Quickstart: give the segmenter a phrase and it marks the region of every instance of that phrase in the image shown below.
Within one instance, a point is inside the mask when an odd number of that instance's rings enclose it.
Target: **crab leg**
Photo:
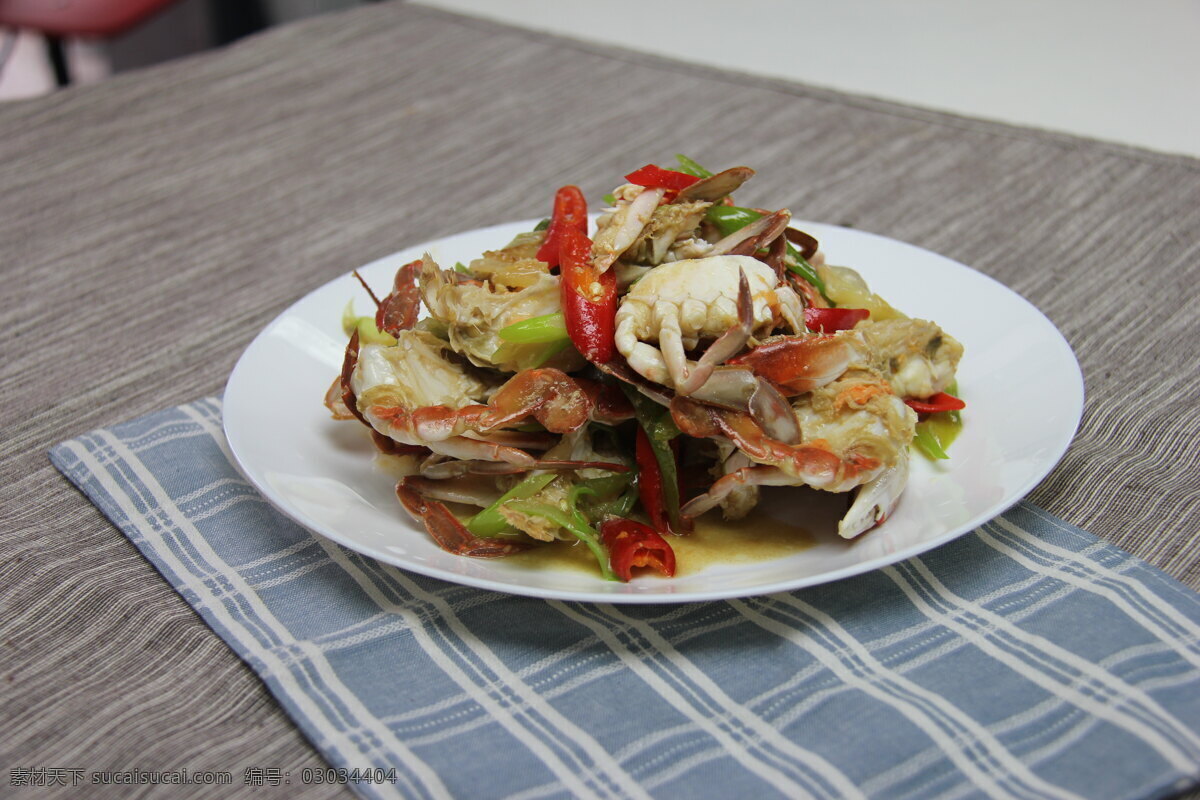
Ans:
[[[481,460],[459,460],[455,459],[423,465],[421,469],[421,475],[432,480],[443,480],[470,474],[492,475],[521,473],[534,469],[546,471],[588,469],[602,469],[614,472],[625,472],[629,470],[628,466],[616,462],[579,461],[548,459],[534,460],[532,467],[503,461]]]
[[[777,467],[793,477],[793,484],[801,483],[820,489],[837,492],[849,490],[877,476],[864,477],[883,466],[878,459],[854,453],[847,457],[840,456],[828,447],[828,443],[820,439],[794,444],[773,438],[747,413],[701,404],[687,398],[676,398],[671,405],[672,418],[683,433],[698,438],[726,437],[758,464]]]
[[[476,439],[509,446],[525,450],[546,450],[557,444],[559,437],[551,433],[518,431],[514,430],[492,430],[486,434],[476,434],[469,431],[464,434],[465,438]]]
[[[484,432],[531,416],[553,433],[567,433],[578,429],[587,423],[592,406],[586,394],[569,376],[557,369],[544,368],[523,371],[512,378],[494,395],[489,405],[472,405],[457,409],[444,406],[428,406],[411,410],[397,406],[371,406],[363,410],[376,426],[399,440],[423,444],[438,452],[460,458],[490,460],[529,465],[536,459],[519,450],[492,442],[469,439],[461,435],[467,431]]]
[[[752,168],[741,166],[727,169],[696,182],[681,190],[676,198],[676,202],[704,201],[715,202],[733,193],[757,173]]]
[[[665,407],[669,405],[674,394],[671,390],[659,383],[652,382],[645,377],[633,370],[623,358],[616,357],[605,363],[596,365],[601,371],[637,389],[640,394]]]
[[[352,386],[351,377],[357,365],[360,348],[358,331],[354,330],[349,340],[344,355],[341,373],[326,394],[325,403],[332,413],[335,419],[348,419],[344,414],[349,414],[349,418],[356,418],[365,425],[372,427],[357,407],[357,401]]]
[[[825,441],[818,439],[805,443],[793,445],[773,439],[747,414],[720,410],[716,418],[723,433],[756,462],[777,466],[800,478],[807,485],[831,491],[844,491],[864,482],[862,475],[877,469],[881,466],[878,459],[855,453],[844,459],[830,449]]]
[[[797,479],[779,468],[772,466],[756,465],[737,469],[725,475],[713,483],[707,492],[692,499],[681,509],[681,513],[694,517],[711,510],[734,491],[742,487],[767,485],[784,486],[796,485]]]
[[[419,485],[411,478],[405,478],[396,485],[396,493],[404,508],[416,519],[422,521],[427,531],[438,546],[455,555],[483,558],[504,557],[528,548],[525,544],[516,542],[478,537],[468,531],[443,503],[423,497],[415,487]]]
[[[746,354],[729,359],[730,365],[747,367],[777,385],[788,397],[804,394],[832,382],[845,373],[855,355],[855,349],[846,337],[834,335],[812,335],[808,336],[783,336],[767,340]]]
[[[427,499],[483,507],[489,506],[500,496],[500,492],[495,488],[494,481],[488,478],[475,476],[446,480],[438,480],[428,479],[422,476],[410,476],[405,478],[405,487]]]
[[[790,210],[782,209],[771,214],[760,217],[715,243],[709,255],[754,255],[758,249],[765,247],[784,233],[791,218]]]
[[[429,441],[427,445],[434,453],[465,461],[503,462],[518,472],[532,469],[537,462],[536,457],[517,448],[486,441],[468,438],[463,436],[454,436],[435,441]]]

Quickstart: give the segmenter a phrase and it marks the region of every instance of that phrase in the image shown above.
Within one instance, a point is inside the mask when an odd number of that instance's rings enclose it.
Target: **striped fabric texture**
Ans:
[[[220,401],[205,399],[63,442],[50,458],[126,535],[262,680],[333,767],[376,770],[350,785],[364,797],[603,797],[1153,798],[1184,790],[1200,779],[1200,596],[1145,563],[1026,503],[941,549],[874,573],[801,591],[725,602],[622,607],[512,597],[426,578],[367,559],[310,533],[275,512],[231,466],[221,432]]]

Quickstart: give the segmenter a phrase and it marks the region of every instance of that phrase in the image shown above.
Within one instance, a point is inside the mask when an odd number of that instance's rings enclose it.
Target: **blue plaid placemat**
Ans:
[[[1200,779],[1200,596],[1152,567],[1027,503],[925,556],[866,575],[801,591],[725,602],[654,606],[576,604],[509,596],[434,580],[378,563],[311,534],[274,511],[241,477],[225,455],[218,400],[207,399],[88,434],[54,447],[50,458],[133,542],[214,629],[254,669],[331,765],[395,777],[351,785],[365,797],[668,797],[965,798],[1153,798],[1181,791]]]

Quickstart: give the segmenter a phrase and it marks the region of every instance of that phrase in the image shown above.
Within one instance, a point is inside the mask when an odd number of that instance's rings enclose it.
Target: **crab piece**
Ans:
[[[906,485],[909,471],[909,451],[905,448],[899,451],[896,463],[888,467],[874,479],[862,485],[857,491],[851,507],[839,522],[838,531],[840,536],[850,539],[884,522],[896,505]]]
[[[430,536],[439,547],[455,555],[483,558],[504,557],[527,549],[528,545],[518,542],[493,538],[480,538],[471,533],[449,510],[443,503],[423,496],[418,489],[423,485],[410,478],[404,478],[397,485],[395,491],[404,508],[416,519],[422,522]]]
[[[649,271],[623,298],[616,316],[615,345],[634,370],[651,381],[672,389],[678,394],[688,394],[700,388],[716,366],[739,351],[751,337],[768,335],[782,318],[792,330],[803,331],[803,310],[799,299],[788,286],[780,284],[773,270],[757,260],[746,256],[722,256],[666,263]],[[716,340],[693,370],[685,352],[696,348],[701,340]]]
[[[544,231],[521,232],[506,246],[498,250],[484,251],[481,257],[468,263],[469,276],[509,289],[526,289],[537,283],[542,275],[549,273],[549,265],[538,259],[536,255],[545,238]],[[466,277],[456,271],[455,276]]]
[[[615,191],[616,201],[613,210],[600,216],[597,221],[597,228],[592,247],[592,263],[596,270],[604,272],[638,240],[663,198],[665,189],[648,189],[627,183]]]
[[[572,379],[559,370],[548,368],[522,371],[497,388],[455,361],[445,342],[424,331],[400,331],[395,345],[366,345],[358,349],[347,383],[357,411],[374,430],[402,444],[426,446],[435,453],[466,460],[501,461],[527,468],[536,468],[539,459],[510,444],[512,434],[506,431],[489,440],[489,432],[533,418],[552,434],[574,431],[586,424],[594,406],[585,391]]]
[[[705,201],[712,203],[722,199],[734,192],[756,174],[752,168],[740,166],[730,168],[694,183],[680,191],[676,197],[674,202]]]
[[[711,203],[699,201],[687,202],[674,202],[661,204],[655,209],[638,237],[625,253],[625,260],[641,265],[655,266],[667,261],[698,257],[709,254],[711,244],[695,236]]]
[[[711,255],[739,255],[748,256],[753,255],[760,249],[767,248],[776,241],[784,238],[784,233],[791,218],[790,210],[784,209],[762,216],[714,243],[711,250]]]
[[[921,319],[904,318],[875,321],[868,319],[857,325],[868,344],[876,350],[886,365],[889,378],[896,393],[902,397],[925,398],[946,390],[954,380],[958,363],[963,353],[963,346],[934,323]]]
[[[524,288],[517,290],[501,290],[487,282],[467,279],[451,270],[443,270],[427,254],[422,260],[419,282],[420,296],[433,319],[445,325],[450,346],[476,366],[514,372],[539,364],[544,352],[544,345],[519,345],[502,340],[498,333],[505,327],[528,318],[552,314],[561,311],[559,277],[545,272],[530,273],[531,282]],[[569,371],[582,367],[585,362],[573,349],[567,348],[547,361],[546,365]]]
[[[676,398],[671,407],[673,419],[685,434],[697,436],[714,428],[731,441],[756,464],[778,469],[790,477],[792,485],[804,485],[835,492],[844,492],[872,479],[884,466],[879,458],[853,451],[841,452],[824,438],[807,438],[794,445],[771,438],[748,414],[715,407],[704,407],[712,420],[703,425],[695,425],[696,410],[686,407],[687,398]]]
[[[794,396],[810,392],[835,380],[844,374],[854,360],[862,355],[862,339],[853,334],[833,334],[797,336],[780,336],[767,339],[747,353],[730,359],[729,365],[747,367],[756,374],[772,382],[788,396]]]
[[[792,442],[774,436],[749,413],[702,404],[691,398],[676,397],[671,406],[672,417],[683,432],[694,437],[727,440],[752,463],[747,466],[727,462],[726,474],[683,509],[689,515],[702,513],[750,487],[765,485],[805,485],[830,492],[846,492],[862,487],[851,509],[839,526],[839,533],[849,539],[884,519],[896,502],[907,478],[907,447],[913,436],[916,416],[894,393],[883,374],[868,364],[870,354],[864,348],[853,363],[836,379],[793,400],[791,407],[800,436]]]
[[[422,268],[422,260],[417,260],[400,267],[394,279],[392,291],[381,301],[377,301],[376,326],[382,331],[394,336],[400,331],[410,329],[416,324],[420,305],[417,278]],[[374,300],[374,295],[364,281],[363,285]],[[356,271],[355,276],[361,278]]]

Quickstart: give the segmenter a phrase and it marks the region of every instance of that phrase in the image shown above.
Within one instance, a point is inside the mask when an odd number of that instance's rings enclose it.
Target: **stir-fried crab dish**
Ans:
[[[933,322],[909,318],[875,294],[853,268],[829,265],[815,238],[790,226],[790,211],[738,207],[731,198],[755,172],[742,166],[712,174],[681,156],[678,168],[642,167],[614,190],[592,226],[582,191],[570,185],[556,192],[550,219],[465,265],[439,265],[429,255],[401,268],[371,317],[344,317],[349,340],[343,365],[324,400],[335,417],[363,423],[382,452],[407,456],[412,469],[395,487],[400,502],[441,548],[466,557],[497,557],[562,539],[589,548],[604,578],[629,581],[638,568],[671,576],[677,569],[672,537],[689,535],[700,514],[742,519],[758,504],[762,486],[806,487],[847,497],[838,533],[849,540],[884,522],[901,498],[909,475],[910,447],[942,459],[965,404],[953,395],[962,346]]]

